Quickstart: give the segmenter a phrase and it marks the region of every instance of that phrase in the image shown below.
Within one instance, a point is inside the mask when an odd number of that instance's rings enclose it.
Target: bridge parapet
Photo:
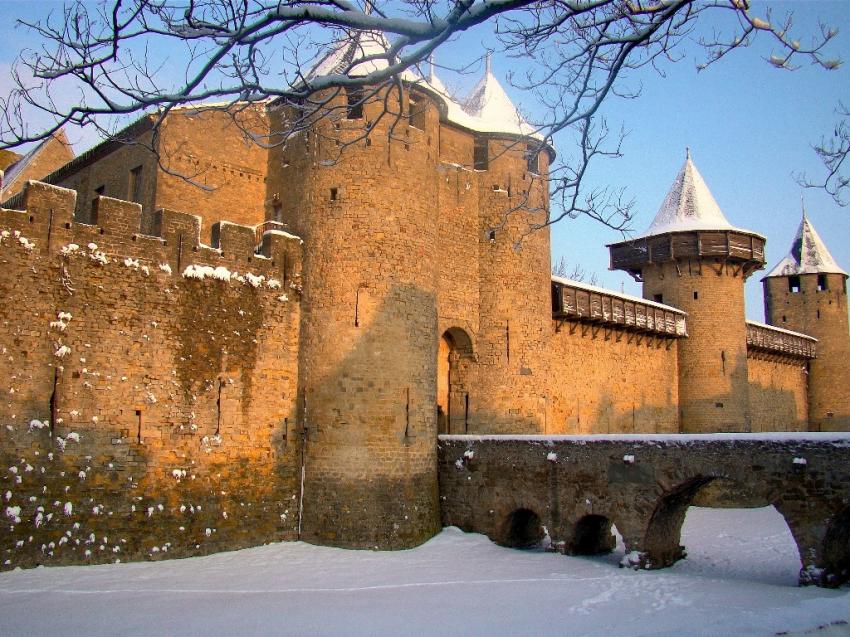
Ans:
[[[679,536],[688,506],[702,489],[713,483],[725,483],[727,493],[740,494],[742,506],[773,505],[785,518],[797,544],[801,561],[800,583],[834,587],[850,580],[850,548],[846,540],[850,529],[850,434],[805,433],[801,434],[612,435],[588,436],[439,436],[440,483],[443,524],[483,534],[506,546],[525,546],[541,539],[545,528],[555,547],[569,554],[599,554],[613,549],[611,526],[616,524],[627,550],[623,565],[639,568],[664,568],[685,555]]]

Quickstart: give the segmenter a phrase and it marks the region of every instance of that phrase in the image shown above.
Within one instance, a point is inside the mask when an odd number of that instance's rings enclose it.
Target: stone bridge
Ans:
[[[685,556],[679,537],[687,509],[693,503],[710,501],[725,506],[774,506],[784,518],[796,542],[801,562],[800,583],[834,587],[850,580],[850,434],[798,434],[763,434],[560,436],[499,436],[447,435],[439,437],[440,487],[443,526],[453,525],[470,532],[483,533],[499,544],[518,547],[536,544],[547,530],[554,546],[568,554],[585,555],[609,552],[614,546],[612,523],[622,535],[627,552],[622,564],[639,568],[664,568]]]

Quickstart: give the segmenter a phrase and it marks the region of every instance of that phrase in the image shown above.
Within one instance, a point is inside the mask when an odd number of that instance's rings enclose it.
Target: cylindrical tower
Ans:
[[[685,162],[647,233],[633,240],[611,245],[611,268],[626,270],[643,282],[643,298],[671,305],[687,312],[688,337],[678,342],[679,364],[680,430],[688,433],[750,431],[746,329],[744,303],[744,282],[751,273],[764,265],[764,238],[748,231],[735,228],[727,221],[688,154]]]
[[[436,264],[435,165],[439,123],[436,102],[423,93],[416,94],[415,111],[400,119],[382,112],[386,104],[399,104],[398,96],[362,89],[339,95],[332,104],[340,113],[317,122],[311,131],[271,151],[269,177],[270,200],[277,193],[282,220],[304,239],[299,383],[304,437],[301,537],[310,542],[360,548],[402,548],[417,545],[437,532],[440,526],[436,462],[436,363],[437,359]],[[361,39],[381,36],[359,34],[354,42],[355,54],[367,56],[373,43]],[[279,109],[274,117],[292,115],[285,109]],[[409,104],[407,87],[401,102]]]
[[[847,273],[839,267],[804,212],[803,217],[789,254],[772,269],[762,281],[764,288],[766,322],[776,326],[802,332],[818,339],[817,357],[809,362],[808,390],[809,408],[809,429],[815,431],[850,431],[850,329],[848,325]]]

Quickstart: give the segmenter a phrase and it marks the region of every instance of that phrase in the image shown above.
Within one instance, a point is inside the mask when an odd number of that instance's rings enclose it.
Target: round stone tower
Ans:
[[[436,216],[433,212],[439,118],[436,99],[405,82],[400,101],[397,88],[383,90],[359,89],[336,95],[329,106],[334,110],[305,133],[276,146],[269,156],[269,203],[276,215],[304,240],[299,370],[303,448],[302,539],[317,543],[360,548],[402,548],[417,545],[440,530],[437,484],[436,435],[437,322],[436,301]],[[315,73],[367,74],[377,62],[350,64],[387,48],[382,36],[361,31],[321,62]],[[386,104],[404,104],[401,118],[383,112]],[[273,119],[293,117],[290,107],[272,109]]]
[[[803,217],[789,253],[763,279],[766,321],[775,326],[802,332],[818,339],[817,357],[809,362],[808,390],[809,410],[809,428],[814,431],[850,431],[850,329],[848,325],[847,273],[839,267],[803,210]]]
[[[750,274],[764,265],[764,238],[752,232],[733,227],[726,219],[688,153],[686,160],[649,229],[643,236],[610,246],[612,268],[626,270],[642,283],[644,298],[673,306],[687,312],[688,337],[678,342],[680,429],[686,433],[750,431],[746,330],[744,303],[744,282]]]

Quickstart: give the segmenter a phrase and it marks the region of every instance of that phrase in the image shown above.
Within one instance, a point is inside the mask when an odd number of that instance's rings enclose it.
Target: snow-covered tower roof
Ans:
[[[708,258],[714,261],[722,259],[741,268],[745,278],[755,270],[764,268],[764,237],[753,232],[732,226],[726,218],[692,160],[688,150],[685,161],[648,230],[642,235],[629,240],[609,245],[612,269],[624,269],[641,281],[644,268],[653,264],[676,261]]]
[[[728,230],[743,231],[730,224],[714,198],[705,181],[692,160],[689,149],[688,148],[685,161],[669,190],[653,221],[643,236],[652,236],[672,232],[699,230]]]
[[[805,274],[840,274],[848,277],[847,273],[839,267],[809,219],[803,207],[802,219],[789,252],[777,265],[773,267],[765,277],[791,276]]]
[[[386,57],[386,53],[390,48],[390,44],[382,32],[355,30],[347,32],[345,36],[332,45],[331,49],[307,74],[308,81],[314,79],[328,75],[345,74],[350,77],[362,77],[389,67],[389,63]],[[401,74],[402,79],[416,83],[420,78],[414,73],[405,69]]]

